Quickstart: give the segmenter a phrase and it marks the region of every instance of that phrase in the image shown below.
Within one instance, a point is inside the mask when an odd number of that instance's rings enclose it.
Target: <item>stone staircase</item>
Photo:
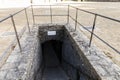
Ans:
[[[43,73],[42,80],[70,80],[68,76],[66,74],[62,69],[62,68],[58,66],[59,67],[47,67],[45,68]]]
[[[70,80],[66,73],[64,71],[61,67],[58,59],[53,48],[51,43],[48,43],[44,45],[43,54],[44,52],[44,59],[45,65],[42,75],[42,80]],[[40,80],[38,77],[37,80]]]

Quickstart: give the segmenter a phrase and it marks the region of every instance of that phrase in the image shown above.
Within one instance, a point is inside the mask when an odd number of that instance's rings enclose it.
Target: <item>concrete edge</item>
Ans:
[[[119,80],[120,78],[120,67],[114,63],[113,62],[113,61],[106,56],[100,49],[95,46],[95,44],[91,44],[93,45],[90,47],[88,45],[89,40],[82,32],[78,31],[74,31],[74,29],[70,26],[72,25],[67,24],[69,25],[65,25],[66,28],[72,37],[74,41],[75,41],[79,48],[83,53],[83,54],[88,60],[91,65],[92,65],[93,69],[95,69],[96,73],[100,76],[101,80]]]

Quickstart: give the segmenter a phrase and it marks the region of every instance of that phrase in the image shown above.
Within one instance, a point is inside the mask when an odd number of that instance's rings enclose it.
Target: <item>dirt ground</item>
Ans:
[[[97,17],[97,19],[95,29],[95,34],[96,34],[102,39],[118,50],[120,53],[120,23],[115,22],[110,20],[99,17]],[[73,5],[80,8],[81,9],[87,10],[93,12],[104,15],[110,17],[120,20],[120,4],[119,2],[113,3],[109,2],[108,4],[107,2],[101,3],[100,2],[98,3],[91,2],[87,3],[71,4]],[[0,55],[1,53],[1,56],[4,51],[13,40],[15,38],[14,31],[12,24],[11,19],[8,19],[7,21],[0,23]],[[117,64],[120,66],[120,55],[107,46],[101,41],[95,37],[93,37],[93,42],[91,43],[95,43],[99,48],[101,48],[104,53],[109,57]],[[87,28],[90,30],[91,30],[93,23],[94,15],[89,14],[81,11],[78,11],[78,21],[82,24]],[[15,23],[17,28],[18,34],[26,24],[25,12],[23,10],[23,12],[15,16],[14,15]],[[9,15],[22,9],[23,8],[8,8],[4,9],[0,9],[0,19],[4,18],[4,17]],[[59,7],[52,7],[52,14],[65,15],[67,15],[67,7],[61,7],[57,6]],[[35,23],[39,24],[40,23],[50,23],[51,18],[50,16],[44,17],[36,16],[35,19]],[[39,9],[36,7],[34,7],[34,13],[35,15],[46,14],[46,15],[50,13],[50,9],[46,7],[46,8]],[[67,21],[67,17],[65,16],[53,16],[52,19],[53,23],[66,23]],[[89,39],[90,37],[90,33],[89,33],[81,27],[77,25],[77,29],[78,27]],[[27,11],[29,18],[30,25],[32,22],[31,9],[28,9]],[[70,15],[74,17],[75,19],[76,10],[72,8],[70,8]],[[71,23],[75,23],[71,20],[70,21]]]

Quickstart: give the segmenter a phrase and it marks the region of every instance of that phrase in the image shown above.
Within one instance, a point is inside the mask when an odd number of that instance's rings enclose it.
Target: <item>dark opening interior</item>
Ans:
[[[39,39],[40,41],[39,51],[38,54],[40,58],[37,65],[40,66],[37,68],[39,68],[35,75],[35,80],[99,80],[94,78],[88,75],[91,75],[91,73],[89,69],[88,70],[89,66],[86,65],[84,57],[80,55],[81,53],[78,48],[76,44],[75,44],[73,39],[71,39],[71,36],[63,29],[65,28],[60,29],[56,30],[56,35],[50,36],[45,34],[47,33],[43,31],[45,30],[40,29],[39,33],[40,37]],[[52,30],[52,27],[51,28]]]
[[[62,61],[62,42],[61,41],[51,40],[49,41],[48,41],[42,44],[42,50],[43,60],[46,68],[47,67],[55,67],[60,65]]]
[[[61,41],[51,40],[49,41],[48,41],[42,44],[42,48],[43,62],[44,67],[42,73],[42,80],[69,80],[69,78],[63,69],[61,65],[62,63],[62,45],[63,43]]]
[[[38,71],[38,74],[35,80],[91,80],[87,78],[87,77],[80,73],[78,69],[76,67],[75,69],[76,60],[74,59],[77,59],[74,54],[75,54],[75,51],[71,45],[68,40],[61,41],[57,40],[51,40],[47,41],[41,44],[42,52],[42,67],[40,67],[41,69],[42,70]]]

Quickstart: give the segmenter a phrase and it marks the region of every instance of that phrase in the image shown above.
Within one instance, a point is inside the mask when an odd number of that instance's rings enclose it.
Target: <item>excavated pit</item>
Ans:
[[[94,79],[85,73],[81,72],[86,69],[81,66],[83,65],[82,63],[78,52],[74,46],[74,42],[72,41],[71,40],[69,35],[66,31],[64,27],[65,26],[46,26],[48,27],[43,28],[45,27],[40,27],[39,30],[39,38],[41,51],[40,52],[42,53],[38,53],[43,57],[40,58],[42,58],[39,66],[40,66],[35,78],[35,80],[94,80]],[[49,34],[48,35],[49,31],[54,31],[54,34],[50,35]],[[83,70],[80,69],[84,68],[83,69]]]
[[[119,80],[120,78],[119,74],[120,70],[120,68],[115,64],[99,49],[94,45],[93,44],[90,48],[87,38],[82,32],[76,30],[76,31],[68,24],[61,26],[63,25],[53,24],[48,24],[40,25],[38,24],[33,27],[30,34],[29,35],[27,31],[20,40],[22,47],[22,54],[19,50],[19,48],[17,45],[14,50],[11,54],[6,61],[6,63],[1,67],[0,72],[0,80]]]

